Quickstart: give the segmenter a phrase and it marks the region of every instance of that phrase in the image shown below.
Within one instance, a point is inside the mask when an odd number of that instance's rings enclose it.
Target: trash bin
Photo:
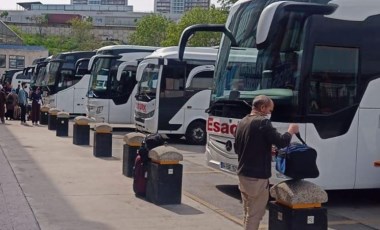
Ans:
[[[92,120],[87,117],[83,116],[78,116],[74,118],[73,133],[73,144],[78,145],[89,145],[90,131],[90,126],[89,124]]]
[[[68,137],[68,124],[70,116],[70,114],[66,112],[58,112],[57,114],[56,131],[56,136]]]
[[[50,107],[48,106],[43,105],[40,110],[40,124],[43,125],[47,125],[48,123],[48,119],[49,111]]]
[[[112,157],[112,128],[109,124],[105,123],[98,123],[100,124],[96,124],[95,129],[94,137],[93,154],[95,157]]]
[[[183,166],[178,162],[183,160],[183,156],[174,148],[169,146],[160,146],[149,151],[149,157],[151,161],[148,165],[148,175],[146,193],[146,199],[151,202],[158,205],[175,204],[181,204],[182,184]]]
[[[50,110],[49,108],[48,121],[48,130],[56,130],[57,124],[56,125],[57,121],[57,115],[59,111],[60,113],[60,110],[56,108],[51,108]]]
[[[123,147],[123,160],[122,171],[123,175],[124,175],[131,178],[133,177],[133,169],[137,153],[137,150],[140,148],[145,137],[145,135],[141,133],[135,132],[131,133],[129,133],[124,136],[124,141],[125,143]]]
[[[327,209],[322,207],[321,204],[327,202],[327,193],[318,186],[308,181],[300,180],[288,180],[275,185],[270,190],[270,195],[277,200],[269,202],[269,230],[328,230],[327,212]]]

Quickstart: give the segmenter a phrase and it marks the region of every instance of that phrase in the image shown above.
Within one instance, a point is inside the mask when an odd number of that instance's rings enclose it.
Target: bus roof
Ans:
[[[184,54],[184,60],[188,59],[203,60],[216,60],[218,49],[217,47],[186,47]],[[178,59],[178,46],[174,46],[172,47],[168,47],[159,49],[154,52],[150,55],[145,58],[146,59],[160,58],[171,59]]]
[[[97,53],[101,51],[108,50],[128,49],[137,50],[149,50],[153,51],[159,49],[160,47],[147,46],[129,45],[108,45],[110,46],[105,46],[100,48],[96,50],[97,52]]]

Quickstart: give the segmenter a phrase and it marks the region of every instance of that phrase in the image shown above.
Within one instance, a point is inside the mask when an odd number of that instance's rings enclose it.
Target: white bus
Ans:
[[[90,73],[87,71],[79,71],[75,68],[86,69],[86,65],[91,67],[94,59],[87,60],[95,55],[95,52],[82,52],[73,52],[63,53],[51,60],[46,68],[47,72],[43,83],[41,83],[48,92],[48,97],[45,97],[45,101],[52,107],[56,107],[63,111],[69,112],[72,116],[79,115],[83,115],[87,114],[86,97],[88,90],[90,77]],[[96,51],[96,54],[113,55],[117,55],[121,53],[133,53],[144,52],[147,50],[153,50],[157,48],[150,47],[127,45],[114,45],[112,46],[107,46],[100,48]],[[80,63],[75,63],[81,59]]]
[[[152,53],[154,48],[148,47],[144,50],[137,52],[124,53],[117,55],[96,55],[93,62],[88,91],[86,105],[87,111],[87,115],[99,122],[105,122],[115,124],[134,124],[134,116],[133,116],[136,88],[136,72],[139,60]]]
[[[76,75],[76,63],[79,59],[92,57],[96,53],[92,51],[77,51],[73,52],[69,52],[61,53],[51,58],[46,67],[46,74],[40,84],[43,90],[43,101],[51,107],[55,107],[72,115],[81,115],[85,114],[85,109],[82,101],[84,101],[87,88],[88,85],[85,85],[81,79],[84,75]]]
[[[140,131],[150,133],[160,133],[165,134],[170,137],[180,137],[185,135],[187,142],[194,144],[205,144],[206,136],[206,121],[207,115],[205,111],[208,106],[211,93],[211,89],[213,74],[213,66],[203,66],[206,65],[213,65],[216,59],[217,49],[213,48],[188,48],[185,53],[184,61],[178,61],[178,47],[168,47],[160,49],[148,56],[139,64],[137,73],[138,85],[137,98],[135,110],[135,120],[136,128]]]
[[[380,76],[380,67],[378,63],[380,59],[380,32],[378,28],[380,21],[380,2],[376,0],[357,1],[353,0],[313,1],[320,4],[294,2],[260,1],[243,1],[237,3],[232,7],[224,31],[226,35],[222,40],[218,56],[214,79],[216,84],[212,93],[208,122],[208,140],[206,151],[208,165],[235,173],[237,162],[237,158],[233,148],[233,137],[238,121],[250,111],[250,104],[255,95],[264,94],[271,96],[276,103],[271,119],[280,130],[286,127],[291,122],[299,122],[301,135],[309,145],[315,148],[318,153],[317,163],[320,171],[320,176],[312,181],[326,189],[351,189],[380,188],[380,171],[373,166],[374,162],[380,159],[380,102],[379,98]],[[256,49],[257,55],[252,57],[255,67],[249,75],[231,74],[232,69],[240,69],[248,62],[232,63],[229,57],[250,52]],[[275,183],[285,179],[272,169],[271,183]],[[236,79],[243,80],[242,88],[232,89],[230,82]],[[194,31],[203,29],[192,27],[182,41]],[[232,100],[230,94],[235,94]]]

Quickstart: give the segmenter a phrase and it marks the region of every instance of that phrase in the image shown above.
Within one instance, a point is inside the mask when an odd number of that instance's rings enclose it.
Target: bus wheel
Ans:
[[[186,137],[187,142],[190,144],[200,145],[204,145],[206,142],[206,127],[205,122],[197,121],[193,121],[188,127],[185,135]]]

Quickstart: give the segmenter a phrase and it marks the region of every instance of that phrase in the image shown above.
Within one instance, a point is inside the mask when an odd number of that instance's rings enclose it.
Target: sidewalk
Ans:
[[[29,127],[20,125],[19,121],[7,121],[8,125],[0,125],[0,230],[6,230],[45,229],[50,230],[63,229],[78,230],[159,229],[203,230],[224,229],[234,230],[242,227],[187,197],[182,194],[182,204],[176,205],[157,206],[144,200],[135,197],[132,187],[132,179],[122,175],[122,138],[113,138],[113,157],[109,159],[94,158],[92,147],[72,145],[72,137],[64,138],[55,136],[55,131],[49,131],[46,126],[36,127]]]

